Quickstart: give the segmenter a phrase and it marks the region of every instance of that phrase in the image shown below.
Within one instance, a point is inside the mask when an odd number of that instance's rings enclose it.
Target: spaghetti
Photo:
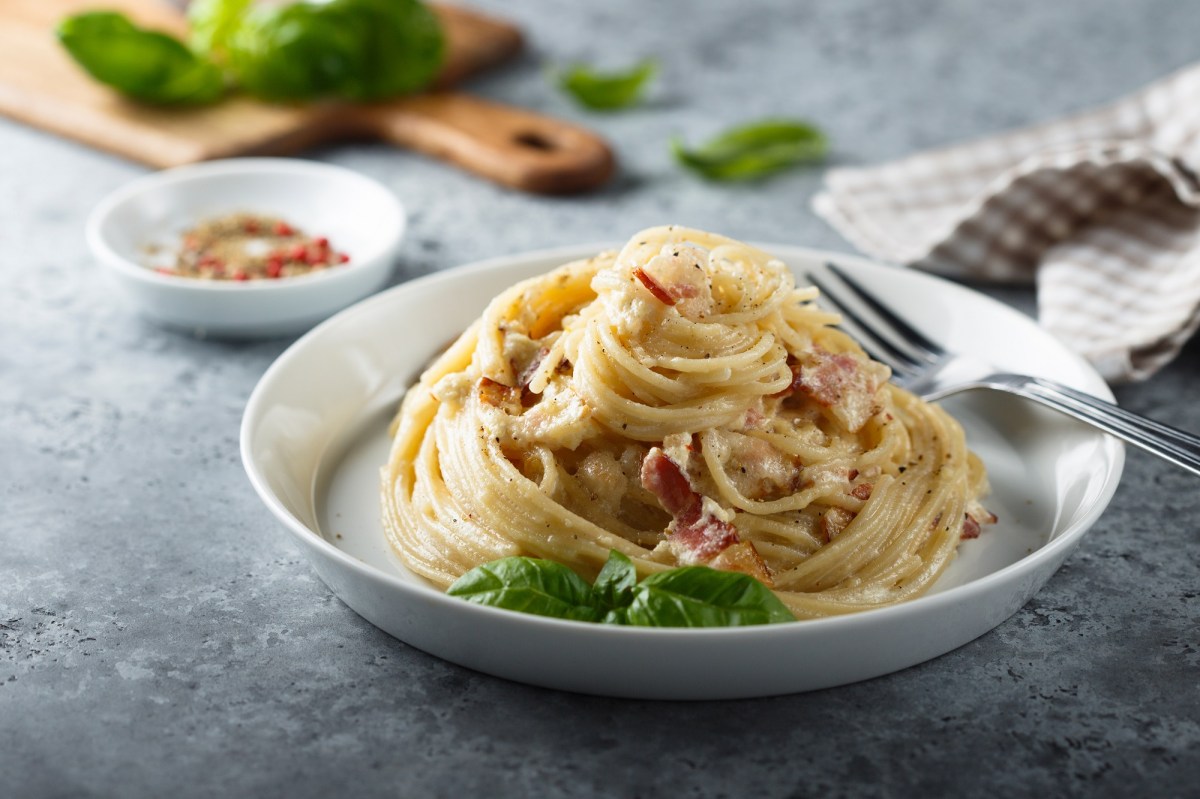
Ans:
[[[839,318],[816,307],[814,288],[797,288],[787,266],[755,248],[717,235],[674,226],[642,231],[620,251],[569,264],[504,291],[408,391],[393,426],[394,441],[383,476],[383,517],[390,541],[409,569],[443,588],[477,565],[515,554],[553,559],[593,578],[613,549],[630,557],[642,576],[689,563],[742,571],[763,580],[800,619],[838,614],[899,602],[925,592],[949,564],[962,537],[973,537],[993,517],[978,503],[987,483],[983,465],[967,448],[961,427],[948,414],[888,382],[889,372],[834,326]]]

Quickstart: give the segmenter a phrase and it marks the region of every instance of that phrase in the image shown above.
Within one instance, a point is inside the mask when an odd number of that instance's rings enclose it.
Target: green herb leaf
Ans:
[[[525,557],[510,557],[479,566],[466,573],[449,588],[447,593],[476,603],[545,616],[610,624],[662,627],[726,627],[794,621],[794,616],[766,586],[749,575],[712,569],[704,566],[689,566],[658,573],[637,584],[635,567],[627,556],[613,550],[592,587],[566,566],[552,561]]]
[[[302,2],[283,6],[260,5],[252,7],[224,40],[230,66],[240,83],[251,93],[270,100],[292,101],[334,96],[352,100],[376,100],[413,92],[427,86],[439,72],[446,44],[437,16],[419,0],[333,0],[319,4]]]
[[[591,590],[593,603],[612,612],[630,604],[632,593],[637,581],[636,570],[629,558],[616,550],[611,550],[608,560],[598,575]]]
[[[796,620],[793,615],[765,585],[746,574],[717,570],[702,566],[688,566],[653,575],[642,582],[634,592],[632,602],[625,613],[627,623],[632,625],[662,627],[719,627],[766,624]]]
[[[824,159],[828,151],[828,141],[821,131],[806,122],[775,119],[770,119],[733,128],[693,150],[687,149],[679,138],[672,139],[671,148],[676,158],[681,164],[708,179],[721,181],[751,180],[761,178],[800,164],[818,162]]]
[[[558,76],[558,85],[583,106],[596,110],[614,110],[627,107],[639,102],[645,87],[658,70],[658,63],[653,59],[646,59],[627,71],[606,73],[598,72],[584,65],[576,64],[562,71]]]
[[[617,608],[607,612],[599,621],[602,623],[614,625],[628,625],[627,612],[627,608]]]
[[[586,581],[564,565],[548,560],[525,557],[508,557],[476,567],[459,578],[447,591],[449,595],[463,598],[474,603],[550,617],[591,621],[599,620],[605,612],[593,605],[591,589]]]
[[[111,12],[88,12],[66,18],[57,29],[58,38],[73,58],[94,78],[137,100],[165,104],[201,104],[216,101],[225,93],[225,82],[220,70],[213,64],[192,52],[180,41],[166,34],[137,27],[122,14]]]
[[[255,0],[191,0],[186,9],[190,32],[190,44],[194,50],[222,62],[226,59],[229,39],[240,25],[243,17]]]

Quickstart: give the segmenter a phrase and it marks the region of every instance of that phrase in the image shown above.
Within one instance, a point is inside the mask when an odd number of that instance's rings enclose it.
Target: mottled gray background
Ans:
[[[534,689],[470,672],[409,648],[366,624],[329,594],[251,491],[238,460],[237,430],[245,398],[288,340],[233,344],[195,340],[142,322],[115,296],[84,248],[83,219],[97,200],[144,169],[21,126],[0,123],[0,796],[387,795],[849,796],[964,795],[977,787],[998,795],[1196,795],[1200,766],[1197,632],[1200,498],[1197,479],[1135,452],[1111,507],[1066,566],[1030,604],[992,633],[933,662],[871,682],[818,693],[754,701],[676,704],[607,700]],[[807,209],[821,172],[800,171],[754,187],[706,186],[672,166],[665,141],[677,132],[693,140],[764,113],[808,116],[828,129],[842,164],[868,163],[1046,118],[1115,97],[1200,56],[1200,4],[1162,1],[901,2],[576,3],[480,2],[519,21],[529,33],[530,56],[473,88],[490,97],[583,121],[608,135],[621,156],[621,174],[607,190],[579,199],[543,199],[503,191],[428,160],[368,144],[326,148],[310,156],[361,170],[391,186],[413,212],[395,281],[487,256],[624,236],[646,225],[675,221],[746,238],[849,249]],[[580,113],[545,82],[543,63],[580,58],[619,67],[650,53],[663,60],[663,77],[648,108],[603,117]],[[1118,390],[1121,404],[1187,429],[1200,430],[1200,406],[1194,401],[1200,346],[1194,345],[1151,383]],[[1028,310],[1027,291],[984,289]]]

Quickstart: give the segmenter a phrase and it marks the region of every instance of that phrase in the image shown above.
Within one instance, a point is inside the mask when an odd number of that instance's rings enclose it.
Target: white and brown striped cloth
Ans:
[[[1109,381],[1142,380],[1169,362],[1200,325],[1200,75],[1200,67],[1194,65],[1111,105],[1058,121],[975,142],[924,153],[876,167],[833,169],[813,204],[816,211],[861,250],[875,257],[969,279],[1011,281],[1036,280],[1039,323],[1076,351],[1088,358]]]

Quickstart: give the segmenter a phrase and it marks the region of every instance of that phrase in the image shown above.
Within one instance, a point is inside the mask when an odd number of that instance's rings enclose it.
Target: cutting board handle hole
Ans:
[[[541,133],[534,131],[525,131],[514,134],[513,139],[516,143],[529,148],[540,151],[552,151],[558,149],[558,145],[553,141],[547,138]]]

